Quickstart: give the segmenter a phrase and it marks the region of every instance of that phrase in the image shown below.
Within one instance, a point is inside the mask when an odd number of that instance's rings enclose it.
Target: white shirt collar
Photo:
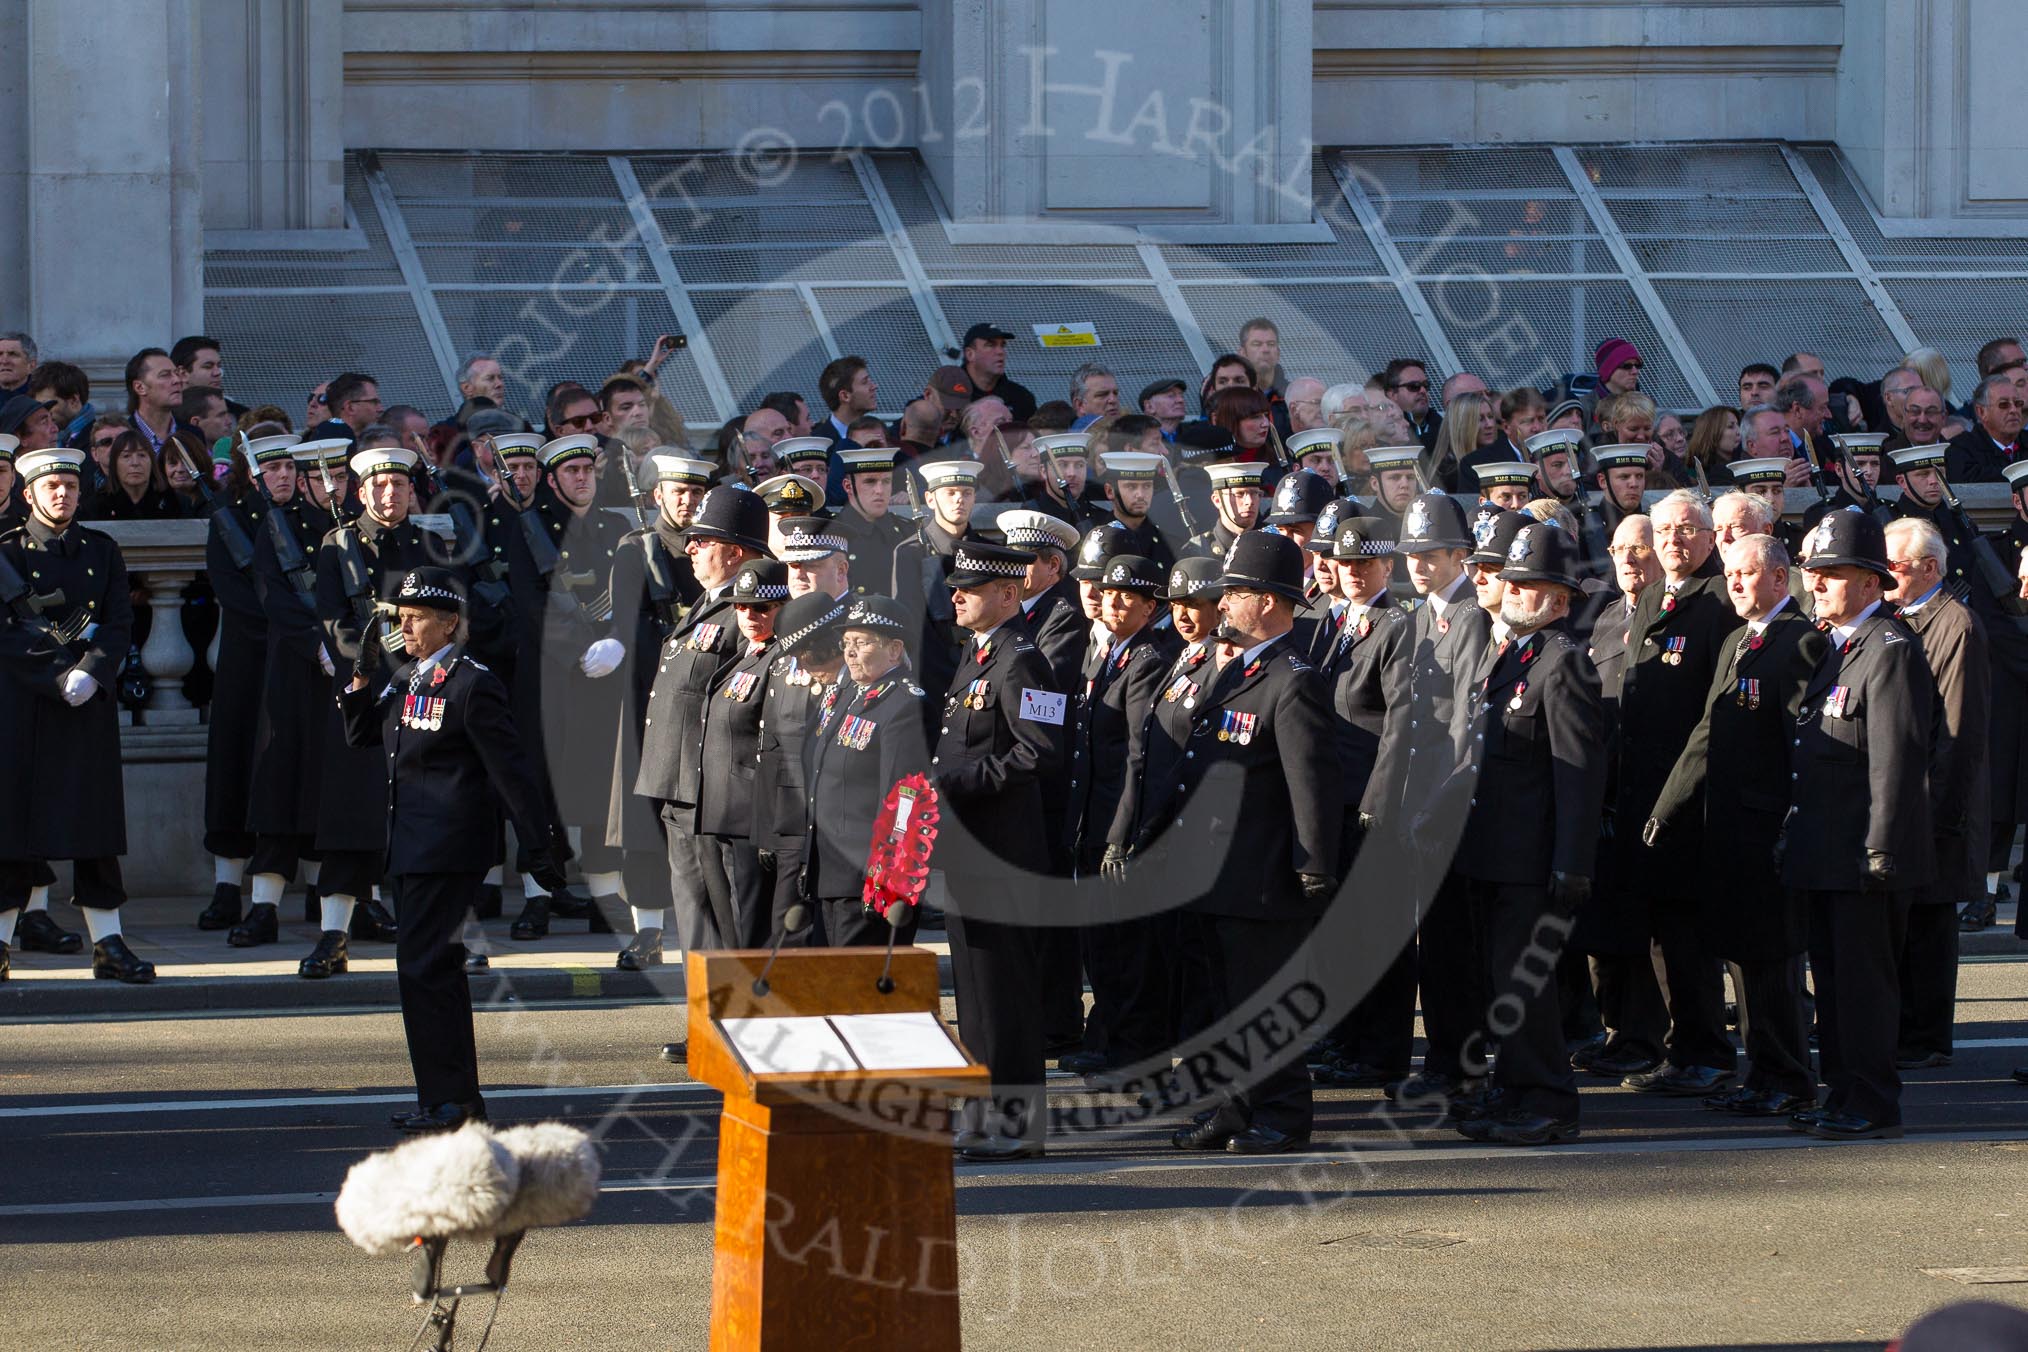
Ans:
[[[1267,648],[1278,640],[1280,636],[1276,638],[1267,640],[1243,651],[1236,659],[1241,666],[1243,670],[1254,662]]]
[[[1449,606],[1455,602],[1459,592],[1469,581],[1465,573],[1461,572],[1450,585],[1436,592],[1429,593],[1426,598],[1439,618],[1443,618]]]
[[[1832,627],[1831,633],[1836,642],[1841,646],[1850,641],[1858,628],[1880,608],[1881,602],[1877,600],[1846,624]]]
[[[1758,619],[1748,621],[1748,628],[1752,634],[1759,635],[1767,629],[1773,618],[1779,615],[1792,599],[1790,595],[1784,593],[1778,600],[1776,605],[1764,616]]]
[[[993,640],[999,629],[1005,627],[1006,622],[1004,620],[1000,625],[996,625],[993,629],[982,634],[974,634],[974,648],[982,648]]]

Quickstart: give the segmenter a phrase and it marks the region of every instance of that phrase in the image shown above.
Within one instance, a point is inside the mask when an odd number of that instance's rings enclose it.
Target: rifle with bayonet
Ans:
[[[1861,473],[1849,448],[1840,444],[1838,448],[1844,473],[1851,483],[1846,492],[1853,494],[1861,504],[1863,510],[1884,525],[1896,519],[1895,511],[1883,500],[1879,498],[1874,484]],[[1946,483],[1943,490],[1948,494],[1948,487]],[[1940,473],[1938,482],[1943,483]]]
[[[1692,467],[1696,483],[1696,492],[1708,509],[1713,502],[1714,497],[1703,462],[1692,456]]]
[[[1827,505],[1834,502],[1837,491],[1831,475],[1822,464],[1815,449],[1813,436],[1805,434],[1801,438],[1804,453],[1812,471],[1811,476],[1812,482],[1819,492],[1821,500]]]
[[[276,555],[277,563],[285,579],[298,594],[314,608],[315,576],[314,566],[297,538],[284,519],[282,505],[276,501],[259,466],[253,461],[247,436],[242,430],[239,434],[243,456],[247,459],[251,475],[268,508],[265,520],[268,533]]]
[[[552,619],[562,626],[573,643],[582,638],[575,651],[581,652],[604,635],[603,627],[588,613],[572,589],[596,581],[592,573],[567,573],[560,571],[560,555],[540,515],[532,510],[521,494],[512,473],[503,469],[499,480],[517,514],[535,573],[544,583],[545,605]]]
[[[1203,533],[1192,512],[1187,498],[1181,489],[1179,479],[1168,455],[1166,451],[1157,453],[1158,466],[1176,504],[1186,535],[1186,539],[1194,539]]]
[[[637,529],[630,534],[639,537],[648,599],[665,621],[674,623],[681,603],[680,592],[666,565],[665,552],[644,507],[631,455],[623,444],[617,451],[637,521]]]
[[[1991,542],[1964,513],[1961,503],[1939,470],[1937,476],[1941,497],[1934,514],[1942,525],[1945,517],[1971,550],[1976,568],[1998,611],[2013,621],[2016,628],[2028,633],[2028,606],[2020,598],[2018,577],[2008,571]]]
[[[176,446],[186,466],[190,470],[210,516],[217,524],[222,542],[234,569],[246,573],[253,563],[253,544],[241,521],[231,510],[231,504],[221,504],[212,484],[210,475],[201,471],[184,442],[173,436],[168,440]],[[254,468],[248,456],[249,474],[253,473]]]

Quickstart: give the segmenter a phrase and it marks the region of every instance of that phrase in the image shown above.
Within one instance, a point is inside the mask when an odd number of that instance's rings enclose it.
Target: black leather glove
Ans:
[[[1124,883],[1131,854],[1129,847],[1117,844],[1111,844],[1106,847],[1100,867],[1101,877],[1114,884]]]
[[[1885,891],[1896,877],[1897,871],[1894,857],[1886,852],[1869,849],[1867,853],[1866,869],[1864,883],[1865,891]]]
[[[1616,836],[1616,816],[1614,811],[1608,807],[1602,813],[1601,819],[1600,840],[1605,841],[1613,841]]]
[[[1644,824],[1641,835],[1641,840],[1643,845],[1651,848],[1655,846],[1660,836],[1665,828],[1665,824],[1658,818],[1649,818]]]
[[[775,851],[767,849],[760,849],[756,851],[758,864],[765,869],[772,870],[777,866],[777,856]]]
[[[544,848],[530,852],[525,872],[545,892],[553,896],[564,893],[567,889],[567,879],[562,867],[551,850]]]
[[[1299,877],[1304,898],[1309,901],[1328,901],[1335,895],[1338,884],[1337,879],[1328,875],[1303,873]]]
[[[1550,876],[1549,891],[1551,902],[1563,914],[1573,914],[1589,900],[1592,888],[1592,880],[1586,876],[1555,870]]]
[[[1382,823],[1381,819],[1377,814],[1362,811],[1357,814],[1357,823],[1361,832],[1367,835],[1372,835],[1380,830]]]
[[[365,679],[369,688],[373,688],[382,660],[383,650],[379,637],[377,625],[369,624],[363,637],[353,667],[353,677]]]

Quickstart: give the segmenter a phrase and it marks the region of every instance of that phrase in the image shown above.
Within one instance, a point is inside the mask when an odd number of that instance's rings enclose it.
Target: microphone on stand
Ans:
[[[885,918],[890,926],[890,930],[882,973],[876,982],[876,990],[884,995],[893,993],[895,987],[890,975],[893,954],[899,930],[907,923],[914,910],[913,903],[897,901],[889,906]]]
[[[808,922],[808,905],[798,902],[790,905],[784,912],[782,932],[771,947],[769,957],[762,971],[752,984],[752,991],[755,996],[765,997],[770,991],[768,976],[781,949],[789,936],[804,929]]]

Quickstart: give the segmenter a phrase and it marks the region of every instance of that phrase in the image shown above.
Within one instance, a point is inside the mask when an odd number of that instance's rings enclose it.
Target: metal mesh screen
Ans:
[[[627,360],[646,358],[658,336],[680,328],[660,290],[488,291],[437,289],[434,295],[457,352],[488,351],[500,360],[508,384],[507,403],[533,421],[540,420],[542,398],[553,383],[569,379],[597,388]],[[694,424],[715,427],[717,420],[691,353],[685,348],[663,363],[659,381],[661,392]]]
[[[1470,149],[1437,148],[1416,150],[1348,151],[1343,157],[1375,200],[1407,194],[1445,196],[1476,190],[1554,188],[1567,195],[1569,185],[1552,152],[1539,147]]]
[[[416,246],[427,280],[434,285],[503,284],[517,286],[566,286],[652,284],[657,279],[645,249],[609,247],[588,240],[577,246],[482,243]]]
[[[1953,375],[1953,398],[1960,403],[1969,399],[1977,380],[1976,352],[1983,344],[1997,337],[2028,336],[2028,278],[2003,280],[1987,280],[1977,283],[1977,304],[1967,305],[1967,282],[1940,280],[1887,280],[1883,284],[1923,344],[1938,348],[1949,359]],[[1888,368],[1884,365],[1867,375],[1876,376]]]
[[[1234,350],[1240,325],[1258,315],[1271,319],[1278,327],[1284,367],[1293,374],[1313,376],[1329,385],[1344,381],[1360,383],[1400,354],[1421,352],[1423,343],[1396,287],[1389,281],[1328,286],[1279,286],[1274,284],[1186,285],[1181,290],[1211,345],[1218,351]]]
[[[866,358],[881,389],[880,407],[898,409],[923,389],[932,370],[945,360],[934,349],[908,291],[898,287],[880,288],[823,287],[815,290],[816,299],[841,353]],[[806,377],[814,389],[815,372]]]
[[[747,161],[735,156],[633,157],[630,161],[647,199],[657,205],[699,203],[728,199],[762,199],[772,204],[796,202],[845,205],[863,205],[864,195],[851,164],[845,158],[821,155],[799,156],[788,165]]]
[[[446,385],[425,336],[410,293],[402,290],[310,296],[211,295],[206,301],[206,331],[219,339],[229,356],[229,388],[234,397],[250,405],[274,403],[300,423],[310,390],[346,370],[361,371],[376,376],[384,404],[408,403],[428,411],[446,408]]]
[[[943,310],[959,334],[973,322],[990,321],[1018,335],[1008,346],[1008,375],[1035,392],[1039,401],[1067,398],[1070,372],[1089,360],[1106,366],[1116,374],[1121,389],[1130,393],[1156,378],[1180,376],[1193,380],[1198,367],[1153,286],[1096,286],[1044,285],[1016,288],[992,288],[948,285],[935,288]],[[1030,329],[1031,324],[1094,323],[1103,346],[1097,348],[1042,348]]]
[[[1499,281],[1423,282],[1423,290],[1464,366],[1500,389],[1526,383],[1540,388],[1569,373],[1592,374],[1595,346],[1610,337],[1626,338],[1639,348],[1645,364],[1641,386],[1665,408],[1687,408],[1697,403],[1686,381],[1624,280],[1573,282]]]
[[[742,412],[752,410],[766,393],[788,389],[802,393],[813,410],[822,408],[816,394],[817,376],[830,357],[820,341],[813,320],[797,294],[785,291],[709,291],[696,293],[694,302],[711,338],[712,345]]]
[[[1313,160],[1311,183],[1312,218],[1329,226],[1336,240],[1331,244],[1161,246],[1161,254],[1177,278],[1212,278],[1287,275],[1375,275],[1385,273],[1381,261],[1362,230],[1337,181],[1319,156]]]
[[[1835,153],[1826,148],[1808,148],[1798,151],[1816,177],[1863,254],[1879,273],[1974,271],[2028,272],[2028,239],[1928,238],[1888,239],[1875,224],[1856,185],[1850,181]]]
[[[612,200],[618,197],[617,185],[603,157],[580,155],[487,155],[390,153],[380,156],[380,164],[395,195],[405,203],[412,199],[434,199],[454,202],[471,198],[578,198]]]
[[[365,249],[337,251],[270,250],[266,251],[207,251],[205,258],[205,286],[217,288],[287,288],[311,286],[401,286],[405,282],[393,256],[356,161],[348,160],[345,173],[345,195],[349,217],[359,226],[366,243]]]
[[[1738,370],[1752,362],[1780,363],[1790,354],[1803,349],[1820,356],[1832,378],[1848,374],[1872,380],[1900,358],[1899,348],[1857,281],[1833,282],[1762,279],[1706,282],[1659,281],[1654,284],[1667,309],[1705,365],[1722,398],[1733,390]]]
[[[655,214],[668,244],[725,247],[779,243],[839,245],[882,241],[883,236],[871,206],[835,204],[819,210],[782,209],[774,204],[715,205],[704,209],[657,207]]]
[[[1778,149],[1772,145],[1744,146],[1655,145],[1630,147],[1589,146],[1576,148],[1575,154],[1591,182],[1609,197],[1614,190],[1683,189],[1697,194],[1770,192],[1781,195],[1798,195],[1799,189]]]
[[[899,281],[902,277],[891,250],[883,244],[847,245],[824,248],[790,248],[756,247],[734,249],[678,247],[671,250],[676,267],[686,283],[733,283],[770,284],[829,281]]]

